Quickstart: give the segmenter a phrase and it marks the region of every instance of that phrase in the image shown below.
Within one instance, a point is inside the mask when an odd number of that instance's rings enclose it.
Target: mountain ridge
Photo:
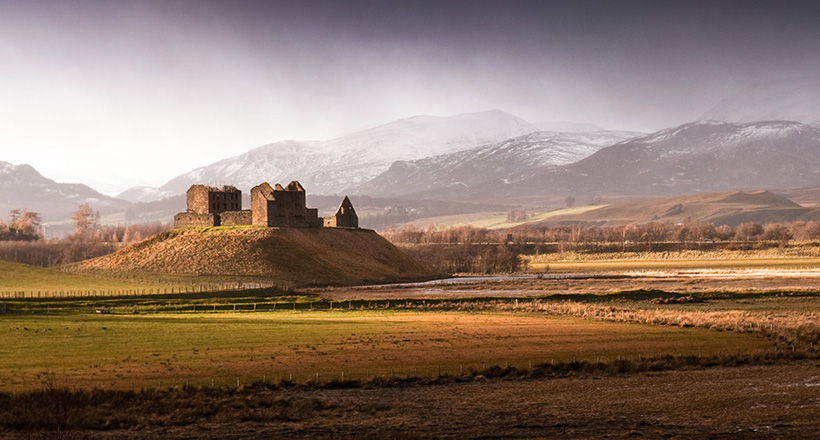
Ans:
[[[528,134],[496,143],[448,154],[429,157],[412,161],[395,161],[388,170],[356,188],[355,193],[383,196],[403,196],[430,191],[454,185],[469,187],[493,179],[507,179],[525,170],[548,166],[557,166],[573,163],[586,157],[606,146],[640,135],[634,132],[605,131],[584,133],[550,132],[543,131]]]
[[[129,204],[124,201],[104,195],[86,185],[77,183],[60,183],[43,176],[33,167],[27,164],[14,165],[8,162],[0,161],[0,213],[6,213],[13,209],[27,209],[41,214],[44,221],[62,220],[69,217],[81,203],[90,203],[94,209],[104,213],[126,208]]]
[[[335,194],[360,184],[381,173],[397,160],[412,160],[438,154],[449,153],[507,139],[540,130],[522,119],[499,110],[485,112],[467,113],[446,117],[420,115],[402,119],[326,141],[283,141],[264,145],[180,175],[153,191],[145,188],[125,191],[119,196],[130,197],[130,201],[149,201],[184,192],[192,183],[228,182],[246,190],[262,181],[281,181],[298,180],[311,192],[319,194]]]
[[[820,129],[793,121],[775,121],[741,124],[706,121],[699,121],[670,128],[608,146],[577,162],[568,165],[533,168],[507,179],[494,179],[473,187],[449,187],[412,195],[416,197],[436,197],[440,200],[463,200],[504,199],[511,203],[515,200],[536,200],[551,197],[556,200],[568,196],[650,197],[654,196],[752,189],[779,189],[815,186],[820,179]]]

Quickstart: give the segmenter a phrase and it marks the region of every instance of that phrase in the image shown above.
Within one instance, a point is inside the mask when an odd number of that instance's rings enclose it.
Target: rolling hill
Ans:
[[[742,223],[751,221],[760,223],[802,220],[820,220],[820,209],[802,206],[786,198],[767,191],[759,191],[700,194],[661,198],[653,198],[580,209],[576,208],[555,211],[533,223],[529,226],[543,226],[567,223],[583,223],[603,225],[646,223],[653,221],[675,223],[687,221],[708,221],[718,225],[736,226]]]
[[[299,285],[309,284],[336,285],[430,279],[440,275],[407,256],[389,242],[371,230],[352,230],[329,228],[244,228],[178,229],[159,234],[109,255],[67,266],[67,270],[85,273],[149,273],[249,277]]]
[[[584,205],[558,209],[531,209],[526,211],[526,220],[509,221],[506,211],[493,211],[423,218],[404,223],[400,226],[412,226],[423,229],[433,225],[440,228],[455,227],[468,225],[490,229],[510,229],[518,227],[536,227],[566,224],[613,225],[659,222],[677,223],[688,221],[708,221],[720,225],[736,226],[745,222],[783,222],[799,220],[820,220],[820,206],[802,206],[782,196],[763,190],[758,191],[710,193],[625,201],[604,205]]]

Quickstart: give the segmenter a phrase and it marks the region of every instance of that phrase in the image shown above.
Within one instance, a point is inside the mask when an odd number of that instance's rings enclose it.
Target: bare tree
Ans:
[[[514,223],[523,222],[527,220],[527,215],[525,210],[512,210],[508,212],[506,219],[507,223]]]
[[[763,234],[764,231],[762,226],[760,224],[753,222],[747,222],[739,225],[735,230],[735,239],[741,241],[749,241]]]
[[[71,218],[74,224],[75,229],[73,237],[74,238],[80,241],[85,241],[89,239],[99,226],[99,214],[94,211],[88,203],[84,203],[80,205]]]
[[[42,220],[39,213],[27,211],[28,210],[23,209],[16,218],[14,218],[11,224],[11,228],[15,229],[18,234],[33,236],[37,236],[41,235],[41,226]]]
[[[564,199],[564,203],[566,207],[570,208],[576,205],[576,199],[574,196],[570,195]]]

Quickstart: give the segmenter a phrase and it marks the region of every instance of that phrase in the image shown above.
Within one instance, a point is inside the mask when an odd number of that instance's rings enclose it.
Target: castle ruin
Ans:
[[[312,227],[335,227],[358,228],[358,218],[348,197],[344,197],[335,215],[324,219],[318,217],[318,208],[306,208],[306,197],[305,190],[298,181],[292,181],[284,188],[278,183],[273,187],[266,182],[251,188],[251,210],[242,210],[242,191],[233,186],[224,186],[220,188],[203,185],[192,185],[186,193],[187,201],[187,210],[174,216],[174,228],[243,225],[251,225],[271,227],[307,228]]]
[[[324,227],[337,227],[358,228],[358,217],[352,204],[347,196],[344,197],[339,207],[333,216],[324,218]]]

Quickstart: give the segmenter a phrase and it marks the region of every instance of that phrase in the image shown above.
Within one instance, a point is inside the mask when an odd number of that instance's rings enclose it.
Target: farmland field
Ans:
[[[27,265],[0,260],[0,298],[26,297],[31,298],[104,296],[191,292],[206,290],[223,290],[238,286],[237,277],[215,276],[203,276],[160,274],[142,274],[138,273],[120,274],[91,274],[64,272],[60,270]],[[244,280],[252,283],[259,281],[247,276]]]
[[[626,359],[661,354],[711,354],[735,352],[755,352],[773,348],[771,342],[754,335],[712,332],[701,329],[598,322],[572,318],[544,317],[535,314],[444,312],[353,311],[306,312],[130,315],[12,316],[0,319],[0,389],[21,391],[39,388],[47,378],[65,386],[85,388],[102,387],[109,388],[148,387],[190,384],[209,385],[213,379],[220,384],[234,384],[238,376],[242,382],[279,379],[293,375],[294,379],[340,378],[343,370],[348,378],[363,379],[370,375],[425,375],[461,372],[461,368],[478,369],[484,365],[510,364],[517,366],[554,361]]]
[[[0,298],[0,438],[24,438],[32,430],[65,430],[83,438],[223,438],[227,436],[268,436],[280,438],[371,435],[375,438],[550,437],[661,437],[673,432],[682,437],[812,438],[820,410],[815,389],[820,380],[820,271],[811,267],[764,267],[602,271],[538,276],[461,279],[451,283],[412,283],[400,285],[251,290],[78,298]]]
[[[738,250],[727,249],[641,252],[597,252],[589,253],[573,251],[523,256],[528,264],[528,269],[533,273],[550,272],[587,272],[649,270],[762,268],[782,269],[797,268],[820,268],[820,250],[816,245],[803,243],[781,248]]]

